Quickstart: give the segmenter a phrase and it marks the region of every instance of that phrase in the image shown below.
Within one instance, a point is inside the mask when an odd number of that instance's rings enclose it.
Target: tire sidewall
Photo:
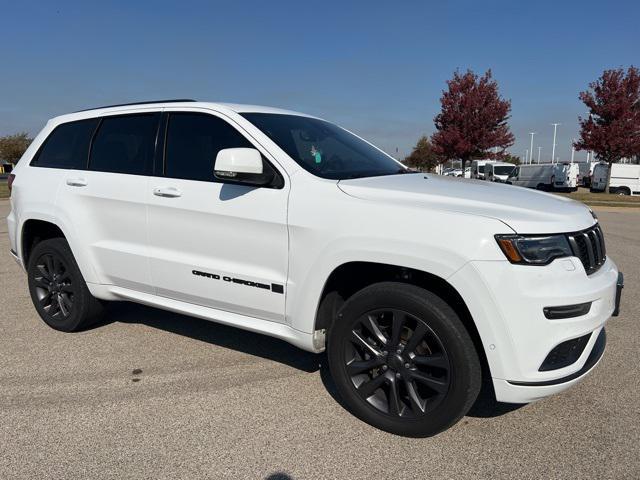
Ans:
[[[87,315],[88,290],[66,240],[57,238],[43,241],[36,245],[30,255],[27,267],[28,286],[32,301],[37,312],[46,324],[55,329],[66,332],[70,332],[78,329]],[[71,281],[75,288],[72,308],[69,316],[58,320],[49,315],[40,304],[37,296],[34,275],[38,259],[45,254],[50,254],[60,258],[68,270]]]
[[[346,404],[354,414],[366,422],[389,432],[405,436],[421,437],[433,435],[447,428],[456,422],[468,411],[480,390],[481,372],[479,360],[472,341],[464,326],[456,314],[447,304],[434,294],[418,287],[388,282],[371,286],[357,293],[345,303],[329,333],[328,354],[329,367],[339,392]],[[392,417],[376,409],[361,398],[356,391],[346,370],[343,345],[358,318],[367,312],[379,308],[393,308],[402,310],[424,321],[440,339],[447,352],[451,368],[450,375],[451,381],[449,390],[442,402],[422,418],[403,419],[399,417]]]

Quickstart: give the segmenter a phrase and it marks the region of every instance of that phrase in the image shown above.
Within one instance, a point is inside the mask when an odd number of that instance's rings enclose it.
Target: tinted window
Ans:
[[[495,166],[494,169],[494,173],[498,175],[507,175],[511,173],[514,169],[514,167],[512,166]]]
[[[102,118],[102,122],[94,138],[90,156],[89,169],[97,171],[133,174],[151,174],[155,147],[156,135],[159,114],[142,114]]]
[[[91,136],[99,120],[97,119],[91,119],[63,124],[57,127],[48,137],[32,165],[43,167],[75,169],[85,169],[87,164],[88,152]]]
[[[165,175],[174,178],[207,181],[220,181],[214,178],[214,166],[217,155],[220,150],[228,148],[255,148],[248,140],[234,128],[225,121],[212,115],[193,113],[174,113],[169,115],[165,156]],[[274,171],[268,163],[263,161],[265,173]]]
[[[317,119],[295,115],[259,113],[244,113],[242,115],[267,135],[294,160],[305,169],[318,176],[331,179],[344,179],[405,173],[411,173],[390,157],[371,145],[345,130],[331,123]]]

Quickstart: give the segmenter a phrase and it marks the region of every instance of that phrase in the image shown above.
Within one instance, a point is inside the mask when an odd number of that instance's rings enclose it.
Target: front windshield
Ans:
[[[318,119],[295,115],[262,113],[243,113],[242,116],[252,123],[270,138],[304,169],[319,177],[338,180],[405,173],[409,172],[403,166],[386,154],[338,126]]]
[[[494,174],[497,175],[509,175],[512,171],[514,168],[514,166],[494,166]]]

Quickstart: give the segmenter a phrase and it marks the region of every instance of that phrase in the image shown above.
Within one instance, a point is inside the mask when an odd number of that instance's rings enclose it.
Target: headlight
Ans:
[[[530,236],[512,235],[496,235],[496,239],[500,247],[505,255],[511,263],[520,264],[543,265],[547,265],[556,258],[572,256],[573,254],[565,235]]]

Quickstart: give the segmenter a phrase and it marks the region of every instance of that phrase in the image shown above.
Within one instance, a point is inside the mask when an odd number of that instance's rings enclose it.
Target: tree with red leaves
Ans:
[[[468,69],[463,75],[455,71],[453,78],[447,81],[448,89],[442,93],[441,101],[442,109],[434,120],[437,131],[432,135],[432,142],[436,153],[450,159],[461,159],[464,172],[466,162],[472,159],[495,157],[500,159],[505,153],[505,149],[514,144],[514,138],[507,123],[511,108],[511,102],[500,97],[497,84],[489,69],[481,78]],[[490,149],[499,148],[498,153],[491,153]]]
[[[577,150],[592,150],[598,159],[609,164],[605,193],[609,193],[609,189],[611,174],[611,165],[622,158],[640,154],[640,72],[636,67],[630,66],[626,73],[622,68],[611,70],[605,70],[598,80],[589,84],[589,90],[580,93],[579,97],[585,104],[589,110],[589,115],[587,119],[579,118],[580,128],[580,140],[573,144]]]

